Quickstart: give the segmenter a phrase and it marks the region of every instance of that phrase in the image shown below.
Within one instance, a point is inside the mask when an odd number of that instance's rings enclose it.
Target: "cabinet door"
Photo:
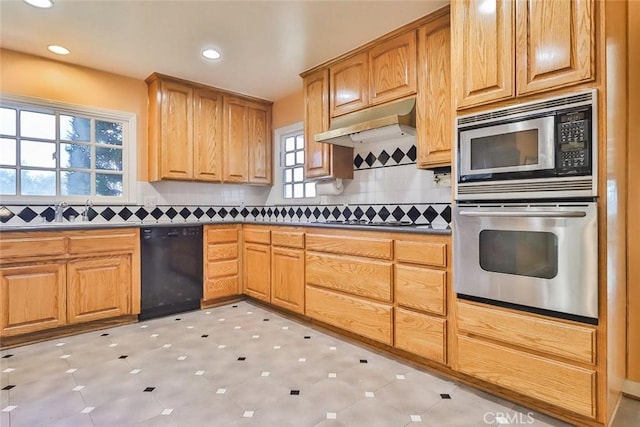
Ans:
[[[194,178],[198,180],[207,181],[220,181],[222,178],[222,155],[223,133],[223,98],[221,94],[212,91],[201,89],[197,89],[194,93]]]
[[[395,347],[399,348],[422,357],[442,363],[446,363],[446,320],[424,314],[398,308],[396,308],[394,325]]]
[[[68,313],[69,323],[78,323],[130,314],[129,305],[131,286],[131,256],[111,256],[113,257],[95,258],[68,262]]]
[[[248,134],[247,123],[247,107],[244,101],[233,98],[225,98],[224,103],[224,122],[225,134],[223,151],[224,155],[224,181],[233,182],[248,182],[248,142],[247,138]]]
[[[417,115],[416,120],[417,132],[418,167],[436,167],[447,166],[451,164],[451,157],[452,141],[454,137],[452,129],[451,104],[450,55],[450,33],[448,17],[444,17],[420,29],[419,34],[419,63],[418,78],[420,90],[417,97]]]
[[[282,307],[300,314],[304,314],[304,269],[305,259],[303,250],[288,249],[275,247],[272,250],[272,273],[271,302],[275,305]]]
[[[455,94],[457,109],[514,97],[514,14],[511,0],[460,0],[451,3],[452,47]]]
[[[260,299],[267,302],[270,302],[271,275],[270,246],[268,245],[244,243],[243,258],[244,270],[243,272],[244,290],[247,295]]]
[[[331,177],[349,179],[353,179],[353,148],[335,146],[331,144],[315,142],[314,135],[326,131],[329,126],[329,69],[322,69],[304,78],[303,84],[305,105],[304,104],[305,144],[305,178],[310,179]]]
[[[266,184],[270,185],[272,182],[272,175],[271,170],[272,166],[271,147],[271,126],[270,107],[255,105],[250,105],[247,110],[248,128],[248,151],[249,182],[257,184]]]
[[[163,81],[162,85],[161,142],[160,152],[161,162],[161,178],[176,179],[191,179],[193,175],[193,90],[189,87],[181,84],[168,81]]]
[[[64,264],[44,264],[28,266],[8,267],[0,269],[0,302],[2,310],[0,329],[0,335],[5,336],[17,335],[62,326],[66,323],[66,270]]]
[[[350,112],[365,108],[369,105],[369,84],[368,57],[367,53],[362,53],[344,60],[330,67],[330,107],[331,117],[335,117]]]
[[[416,76],[416,31],[411,31],[375,46],[369,51],[370,105],[376,105],[396,99],[415,94],[417,85]]]
[[[548,0],[516,1],[516,25],[517,41],[516,60],[517,74],[516,79],[518,95],[531,93],[593,80],[595,63],[594,22],[594,5],[592,0],[568,0],[564,1]]]

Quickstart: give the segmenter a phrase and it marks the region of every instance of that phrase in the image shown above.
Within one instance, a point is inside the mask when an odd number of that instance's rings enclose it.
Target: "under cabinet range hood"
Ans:
[[[356,143],[378,142],[410,135],[415,135],[415,98],[411,98],[366,109],[334,118],[328,131],[316,134],[314,138],[316,142],[320,142],[349,147],[354,147]]]

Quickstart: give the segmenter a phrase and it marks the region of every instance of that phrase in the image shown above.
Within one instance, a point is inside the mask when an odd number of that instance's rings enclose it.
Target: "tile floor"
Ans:
[[[450,380],[416,369],[318,331],[246,302],[182,314],[6,350],[0,353],[1,386],[0,423],[1,427],[36,426],[276,426],[382,426],[469,426],[523,424],[537,426],[561,426],[566,424]]]

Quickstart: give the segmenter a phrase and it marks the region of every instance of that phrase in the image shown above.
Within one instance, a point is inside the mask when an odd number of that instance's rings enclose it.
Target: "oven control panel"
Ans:
[[[590,171],[591,167],[590,150],[591,149],[590,118],[590,110],[582,110],[562,113],[556,116],[558,161],[557,168],[561,173],[579,173],[586,169]]]

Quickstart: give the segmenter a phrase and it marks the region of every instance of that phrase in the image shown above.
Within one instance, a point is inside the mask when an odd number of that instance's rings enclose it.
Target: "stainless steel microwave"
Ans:
[[[588,91],[516,105],[499,109],[458,117],[456,121],[456,147],[455,151],[456,171],[455,194],[457,200],[486,200],[597,197],[597,124],[596,89]]]

